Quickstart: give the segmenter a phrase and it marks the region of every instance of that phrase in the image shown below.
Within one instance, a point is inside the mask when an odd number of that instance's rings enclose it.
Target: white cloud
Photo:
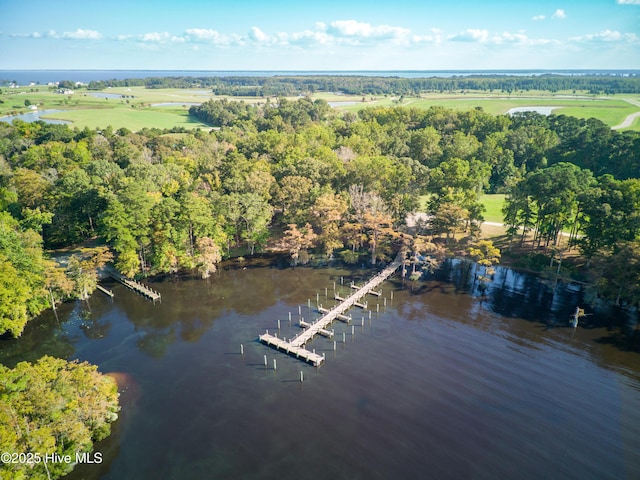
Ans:
[[[489,38],[489,32],[484,29],[467,29],[467,30],[458,34],[452,35],[447,38],[452,41],[471,42],[486,42]]]
[[[102,35],[98,32],[94,30],[77,29],[75,32],[64,32],[61,36],[61,38],[70,39],[93,40],[97,40],[102,38]]]
[[[607,30],[609,29],[593,34],[588,34],[581,36],[571,37],[570,40],[576,42],[602,42],[607,43],[612,42],[635,43],[639,40],[638,36],[634,33],[622,33],[617,31]]]
[[[529,43],[529,39],[526,34],[522,32],[516,33],[505,32],[501,35],[493,37],[493,41],[496,43],[505,43],[524,44]]]
[[[147,33],[143,35],[142,34],[141,40],[145,42],[160,42],[165,41],[170,37],[169,33],[165,32],[161,33],[157,32],[150,32],[152,33]]]
[[[194,28],[188,29],[186,31],[187,40],[198,42],[204,42],[221,45],[226,45],[230,43],[229,38],[215,30],[211,29]]]
[[[536,21],[541,21],[546,19],[546,16],[544,15],[537,15],[531,18],[533,19],[531,20]]]
[[[143,42],[148,43],[167,43],[171,42],[176,43],[183,43],[187,40],[183,37],[181,37],[172,35],[167,32],[151,32],[143,35],[138,38]]]
[[[632,5],[640,5],[640,0],[617,0],[618,5],[619,4]]]
[[[259,28],[255,26],[254,26],[250,28],[249,38],[252,40],[258,43],[266,43],[269,41],[269,37]]]
[[[368,23],[363,22],[359,22],[355,20],[338,20],[331,23],[327,30],[328,33],[336,37],[354,40],[356,44],[358,41],[374,39],[390,39],[396,41],[405,41],[409,39],[411,35],[411,31],[405,28],[386,25],[380,25],[374,26]]]
[[[334,38],[326,33],[325,31],[317,31],[305,30],[301,32],[296,32],[289,35],[283,34],[282,42],[287,41],[292,44],[299,45],[328,45],[334,43]]]
[[[553,15],[552,16],[553,19],[564,19],[566,18],[566,14],[564,10],[562,9],[557,9]]]

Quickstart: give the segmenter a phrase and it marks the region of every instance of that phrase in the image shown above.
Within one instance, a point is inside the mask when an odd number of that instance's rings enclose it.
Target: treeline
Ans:
[[[621,250],[610,242],[618,236],[613,226],[635,218],[635,179],[640,178],[640,134],[614,132],[599,121],[527,113],[511,117],[490,115],[480,109],[462,112],[436,107],[426,110],[399,107],[363,109],[357,114],[336,112],[321,100],[303,99],[252,106],[225,101],[209,102],[191,112],[220,128],[209,132],[175,133],[146,129],[136,133],[124,129],[80,130],[61,125],[15,121],[0,127],[0,330],[19,335],[27,318],[65,298],[85,298],[96,284],[95,270],[113,256],[114,266],[125,275],[138,276],[196,268],[203,277],[210,275],[224,256],[251,254],[267,247],[289,252],[294,263],[306,261],[310,251],[359,263],[389,257],[400,244],[418,254],[438,249],[437,236],[452,242],[463,233],[477,233],[483,209],[478,197],[484,192],[509,193],[508,224],[536,230],[536,246],[552,245],[568,224],[587,255],[602,254],[607,259]],[[65,268],[47,261],[41,249],[77,244],[97,236],[106,247],[81,250]],[[409,212],[426,210],[430,221],[418,232],[427,236],[407,246],[407,237],[398,235]],[[596,216],[597,198],[615,198],[624,195],[618,204],[627,211],[606,207]],[[636,246],[637,228],[624,224],[625,240]],[[633,298],[623,287],[619,298],[630,302]]]
[[[357,95],[418,95],[422,93],[472,91],[499,92],[510,93],[520,91],[538,90],[555,92],[562,91],[578,91],[593,94],[629,94],[640,93],[640,76],[632,75],[626,76],[614,74],[586,75],[566,75],[548,74],[531,76],[493,75],[462,76],[414,78],[375,76],[341,75],[250,76],[192,77],[183,76],[169,77],[152,77],[140,79],[93,81],[88,85],[88,89],[99,90],[109,87],[120,87],[143,86],[150,88],[207,88],[220,95],[268,97],[305,95],[317,92],[335,92]]]

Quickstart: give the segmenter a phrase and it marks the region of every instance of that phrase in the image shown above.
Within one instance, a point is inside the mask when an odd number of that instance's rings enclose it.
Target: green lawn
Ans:
[[[188,110],[151,108],[144,109],[124,108],[72,110],[53,114],[44,117],[70,121],[79,128],[87,127],[91,129],[98,128],[104,128],[110,125],[115,129],[125,127],[132,131],[138,131],[146,127],[150,128],[169,129],[175,127],[211,129],[211,127],[188,115]]]
[[[483,215],[485,219],[485,221],[492,222],[502,223],[503,221],[502,207],[503,207],[505,200],[505,194],[487,194],[480,197],[480,202],[484,205],[486,210]]]
[[[505,194],[485,194],[480,197],[480,202],[484,205],[486,210],[483,214],[485,221],[492,222],[502,223],[503,221],[502,208],[505,201]],[[419,205],[418,210],[422,212],[427,211],[427,205],[431,195],[421,195],[419,201]]]

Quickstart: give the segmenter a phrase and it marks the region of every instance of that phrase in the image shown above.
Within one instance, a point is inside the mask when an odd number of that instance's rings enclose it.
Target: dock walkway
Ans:
[[[161,299],[161,295],[156,291],[137,281],[126,277],[115,270],[109,269],[107,274],[128,288],[138,293],[154,302]]]
[[[315,322],[311,324],[303,331],[288,341],[286,341],[268,333],[263,334],[258,337],[260,341],[274,348],[282,350],[306,361],[317,367],[323,363],[324,357],[309,351],[305,349],[305,345],[317,334],[321,334],[333,321],[344,315],[344,313],[357,304],[359,300],[378,286],[395,272],[402,264],[402,255],[399,253],[395,260],[384,269],[340,303],[331,309],[323,316]]]

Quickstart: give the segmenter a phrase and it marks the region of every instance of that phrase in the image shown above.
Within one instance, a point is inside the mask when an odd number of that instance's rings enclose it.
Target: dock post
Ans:
[[[282,329],[281,328],[281,323],[279,318],[277,321],[278,330]]]
[[[384,305],[386,308],[387,302],[387,300],[385,296],[384,301]]]
[[[343,331],[342,337],[343,339],[343,343],[346,343],[346,335]]]
[[[372,313],[369,309],[369,319],[371,319],[372,315]]]
[[[301,308],[300,304],[298,308],[299,312],[299,316],[301,316]]]
[[[355,331],[355,327],[353,324],[351,327],[351,335],[354,336]]]
[[[379,312],[379,304],[376,304],[376,310],[378,314]]]
[[[392,301],[393,299],[393,289],[390,293],[390,297]]]
[[[341,285],[343,285],[343,276],[341,276]]]
[[[313,352],[314,356],[316,354],[316,350],[314,347]]]
[[[364,317],[364,315],[361,320],[361,326],[364,327],[365,320]]]
[[[244,347],[242,343],[240,346],[240,352],[243,357],[244,355]]]
[[[328,298],[328,289],[329,288],[325,287],[325,297]]]
[[[273,370],[276,371],[277,369],[277,365],[275,357],[273,360]]]
[[[264,366],[267,367],[267,357],[268,356],[264,355]]]
[[[304,380],[304,378],[303,371],[300,371],[300,382],[303,382]]]
[[[335,280],[333,283],[333,287],[334,293],[335,295],[336,285]]]
[[[323,352],[323,360],[326,360],[326,352]]]
[[[319,295],[321,294],[317,293],[316,296],[316,303],[318,306],[319,302]]]
[[[333,344],[333,350],[336,351],[337,347],[336,341],[334,339]],[[265,357],[266,359],[266,356]]]

